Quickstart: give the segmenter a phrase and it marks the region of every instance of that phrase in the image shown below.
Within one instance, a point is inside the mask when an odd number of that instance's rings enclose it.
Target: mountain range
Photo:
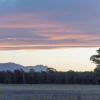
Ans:
[[[21,70],[21,69],[26,72],[31,71],[29,70],[34,70],[36,72],[40,72],[44,71],[44,72],[48,71],[48,67],[43,65],[29,66],[25,66],[18,64],[10,62],[6,63],[0,63],[0,71],[8,71]]]

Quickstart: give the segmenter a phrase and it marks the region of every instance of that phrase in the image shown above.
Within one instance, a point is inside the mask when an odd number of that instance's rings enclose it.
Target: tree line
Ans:
[[[99,54],[91,56],[90,59],[90,60],[94,62],[97,66],[94,70],[95,71],[88,72],[90,71],[86,72],[76,72],[69,70],[71,71],[63,72],[58,72],[54,69],[52,68],[48,68],[48,71],[46,72],[36,72],[33,70],[28,71],[30,72],[25,72],[22,70],[16,70],[12,72],[13,71],[1,71],[0,74],[0,83],[3,84],[100,84],[100,49],[96,51],[98,52],[97,53]]]
[[[16,70],[13,72],[9,71],[5,72],[0,72],[0,83],[5,84],[100,84],[100,77],[98,77],[97,73],[93,72],[76,72],[72,71],[64,72],[51,71],[45,72],[36,72],[32,71],[28,72],[25,72],[21,70]]]

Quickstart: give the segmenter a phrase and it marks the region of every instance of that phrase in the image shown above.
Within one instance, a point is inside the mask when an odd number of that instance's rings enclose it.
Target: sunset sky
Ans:
[[[92,70],[95,66],[89,59],[91,55],[95,54],[97,49],[100,47],[100,0],[0,0],[0,63],[5,62],[13,62],[18,63],[24,65],[32,65],[43,64],[63,71],[71,69],[74,70],[82,71],[87,70]]]

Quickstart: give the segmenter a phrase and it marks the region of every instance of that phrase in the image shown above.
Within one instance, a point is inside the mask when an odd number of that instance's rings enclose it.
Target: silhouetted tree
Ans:
[[[90,60],[94,62],[92,63],[95,63],[97,67],[94,69],[95,78],[95,82],[96,84],[100,84],[100,47],[97,51],[97,55],[94,55],[90,57]]]
[[[52,68],[48,68],[48,72],[56,72],[56,69]]]
[[[91,56],[90,58],[91,62],[92,60],[94,64],[95,63],[97,66],[94,71],[97,71],[95,72],[99,71],[100,73],[100,47],[97,51],[98,54],[96,55]]]

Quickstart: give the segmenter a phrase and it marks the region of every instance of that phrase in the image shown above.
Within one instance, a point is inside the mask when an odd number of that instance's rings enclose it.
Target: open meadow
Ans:
[[[91,85],[0,85],[0,100],[100,100],[100,86],[94,85],[95,86]]]

